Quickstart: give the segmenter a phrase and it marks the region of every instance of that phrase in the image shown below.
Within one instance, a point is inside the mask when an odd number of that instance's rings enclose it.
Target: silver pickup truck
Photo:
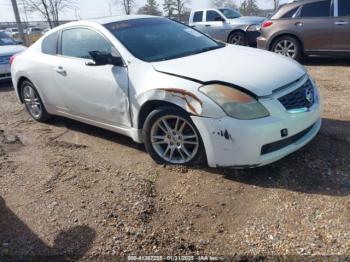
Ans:
[[[245,45],[256,46],[256,39],[260,34],[260,28],[262,23],[266,18],[262,17],[246,16],[242,16],[238,11],[228,8],[221,8],[219,9],[200,9],[192,11],[190,17],[189,25],[194,28],[208,35],[217,40],[238,45]]]

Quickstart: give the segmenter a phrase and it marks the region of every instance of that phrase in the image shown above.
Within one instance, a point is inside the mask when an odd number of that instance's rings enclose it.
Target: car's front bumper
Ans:
[[[0,80],[7,80],[11,79],[11,71],[10,64],[0,64]]]
[[[206,152],[209,167],[225,167],[248,168],[266,165],[276,161],[290,154],[303,147],[314,138],[320,129],[321,125],[321,108],[318,102],[308,112],[293,114],[286,112],[277,115],[255,120],[239,120],[228,117],[217,119],[192,116],[193,121],[197,127],[201,135]],[[277,150],[273,150],[268,153],[263,153],[263,147],[271,144],[276,145],[276,142],[282,142],[277,144]],[[288,130],[288,135],[283,137],[281,131]]]
[[[249,47],[250,46],[256,47],[257,45],[257,39],[260,35],[260,32],[258,31],[247,31],[247,35]]]

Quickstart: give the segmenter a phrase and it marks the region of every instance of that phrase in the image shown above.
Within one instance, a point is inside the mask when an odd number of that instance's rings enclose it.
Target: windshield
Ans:
[[[134,56],[142,60],[149,62],[161,61],[183,57],[219,48],[224,46],[201,33],[187,26],[165,18],[144,18],[117,22],[105,25],[105,26]]]
[[[241,17],[241,14],[239,12],[229,8],[225,8],[223,9],[219,9],[224,15],[225,17],[229,19],[233,19]]]
[[[0,46],[11,45],[15,45],[17,44],[14,39],[13,39],[5,33],[4,32],[0,32]]]

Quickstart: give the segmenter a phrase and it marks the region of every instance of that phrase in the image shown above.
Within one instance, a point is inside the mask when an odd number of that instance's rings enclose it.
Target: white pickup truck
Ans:
[[[245,45],[256,46],[256,39],[260,34],[260,29],[262,22],[266,19],[263,17],[243,16],[236,10],[228,8],[222,8],[218,9],[200,9],[192,11],[190,17],[189,25],[194,28],[210,36],[214,39],[238,45]]]

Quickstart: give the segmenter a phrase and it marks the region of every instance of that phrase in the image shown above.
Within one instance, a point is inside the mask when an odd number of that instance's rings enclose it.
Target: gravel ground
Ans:
[[[70,120],[57,117],[49,124],[35,123],[17,102],[13,89],[8,82],[0,85],[0,255],[53,255],[76,259],[119,259],[128,255],[225,255],[237,260],[250,257],[260,258],[282,256],[286,259],[301,259],[300,255],[336,255],[345,261],[350,257],[350,146],[350,60],[314,59],[309,60],[306,65],[310,73],[319,86],[324,102],[324,123],[320,134],[305,148],[270,166],[249,170],[237,170],[160,166],[155,164],[145,152],[143,147],[134,143],[127,137]]]

